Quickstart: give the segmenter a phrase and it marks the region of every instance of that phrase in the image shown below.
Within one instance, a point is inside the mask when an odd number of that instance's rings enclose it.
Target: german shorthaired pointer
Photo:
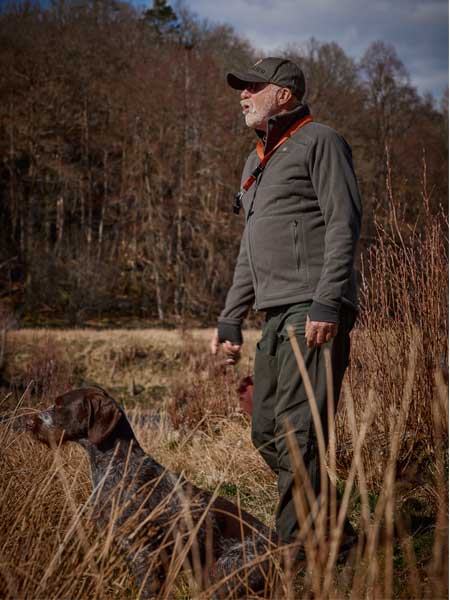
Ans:
[[[232,502],[195,487],[182,477],[165,469],[141,448],[124,413],[118,404],[101,388],[89,387],[70,391],[56,398],[54,406],[33,416],[28,426],[36,438],[52,447],[67,441],[76,441],[86,449],[90,459],[95,502],[94,517],[99,527],[107,527],[113,521],[115,539],[124,551],[141,592],[141,597],[147,598],[163,591],[169,567],[174,564],[190,565],[198,583],[202,588],[213,584],[216,598],[264,594],[270,569],[270,561],[266,555],[277,543],[274,533],[261,522],[245,511],[240,511]]]

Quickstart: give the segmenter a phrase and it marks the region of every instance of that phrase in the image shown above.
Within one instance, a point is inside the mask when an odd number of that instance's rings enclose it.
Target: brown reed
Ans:
[[[321,599],[440,598],[448,597],[448,393],[446,377],[448,324],[446,304],[447,276],[446,224],[441,214],[431,214],[425,192],[424,203],[428,221],[424,230],[407,229],[399,223],[393,193],[387,182],[391,208],[364,264],[362,283],[362,313],[353,337],[352,359],[336,423],[329,421],[329,446],[326,450],[319,422],[316,418],[320,452],[332,488],[317,507],[300,453],[286,423],[296,481],[295,506],[301,523],[300,542],[305,546],[305,560],[300,570],[289,559],[289,548],[271,549],[272,574],[267,583],[267,597]],[[11,427],[12,420],[0,426],[0,597],[9,600],[20,598],[122,599],[140,597],[126,563],[114,544],[113,521],[105,531],[97,531],[90,516],[92,496],[87,460],[81,448],[70,444],[53,452]],[[275,480],[251,445],[249,423],[239,412],[234,390],[236,378],[228,369],[212,369],[209,360],[198,357],[202,346],[192,343],[184,362],[193,375],[175,390],[170,410],[175,430],[151,427],[134,412],[136,434],[145,449],[172,470],[181,470],[199,485],[235,498],[238,504],[272,525],[276,493]],[[201,589],[199,567],[195,549],[195,527],[189,527],[189,504],[186,500],[184,513],[185,535],[180,539],[161,598],[211,598],[214,588]],[[71,383],[69,373],[45,363],[58,360],[59,353],[40,349],[31,378],[40,376],[40,402]],[[421,555],[417,547],[421,535],[412,529],[405,506],[412,497],[427,509],[432,519],[429,545]],[[338,564],[338,549],[347,512],[359,533],[359,541],[345,566]],[[323,524],[329,510],[332,526],[329,536]],[[313,530],[307,513],[316,513],[318,526]],[[244,562],[239,572],[244,582],[250,565]],[[302,371],[302,358],[292,337],[293,348]],[[308,396],[314,414],[315,398],[310,388]],[[332,381],[330,362],[327,358],[328,382]],[[341,488],[340,504],[336,501],[335,488]],[[187,556],[194,547],[192,565]],[[116,516],[122,509],[117,501]]]

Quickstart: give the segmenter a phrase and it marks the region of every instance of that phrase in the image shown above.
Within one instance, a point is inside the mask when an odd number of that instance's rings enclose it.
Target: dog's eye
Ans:
[[[53,408],[56,415],[60,416],[64,414],[67,410],[67,407],[64,402],[56,402],[56,400]]]

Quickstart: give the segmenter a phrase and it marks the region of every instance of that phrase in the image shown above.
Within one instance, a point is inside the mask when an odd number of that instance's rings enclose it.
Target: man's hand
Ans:
[[[236,364],[240,360],[240,355],[241,345],[235,344],[229,341],[226,341],[221,344],[219,341],[218,332],[216,329],[211,340],[210,349],[212,354],[216,355],[221,345],[224,352],[226,356],[226,363],[232,365]]]
[[[313,348],[327,342],[337,335],[338,328],[338,324],[336,323],[313,321],[310,320],[308,315],[305,330],[305,336],[308,348]]]

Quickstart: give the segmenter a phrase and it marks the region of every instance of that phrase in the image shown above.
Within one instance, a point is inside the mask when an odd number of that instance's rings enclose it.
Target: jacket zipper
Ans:
[[[298,229],[298,222],[296,219],[293,223],[294,241],[294,247],[295,251],[296,263],[297,271],[300,271],[300,254],[299,250]]]
[[[250,268],[254,279],[255,285],[255,309],[258,310],[257,299],[257,292],[258,282],[253,262],[252,243],[252,238],[251,231],[252,227],[251,218],[253,214],[253,209],[256,195],[259,183],[262,176],[262,172],[255,182],[253,192],[253,196],[249,208],[247,220],[248,234],[248,255]]]

